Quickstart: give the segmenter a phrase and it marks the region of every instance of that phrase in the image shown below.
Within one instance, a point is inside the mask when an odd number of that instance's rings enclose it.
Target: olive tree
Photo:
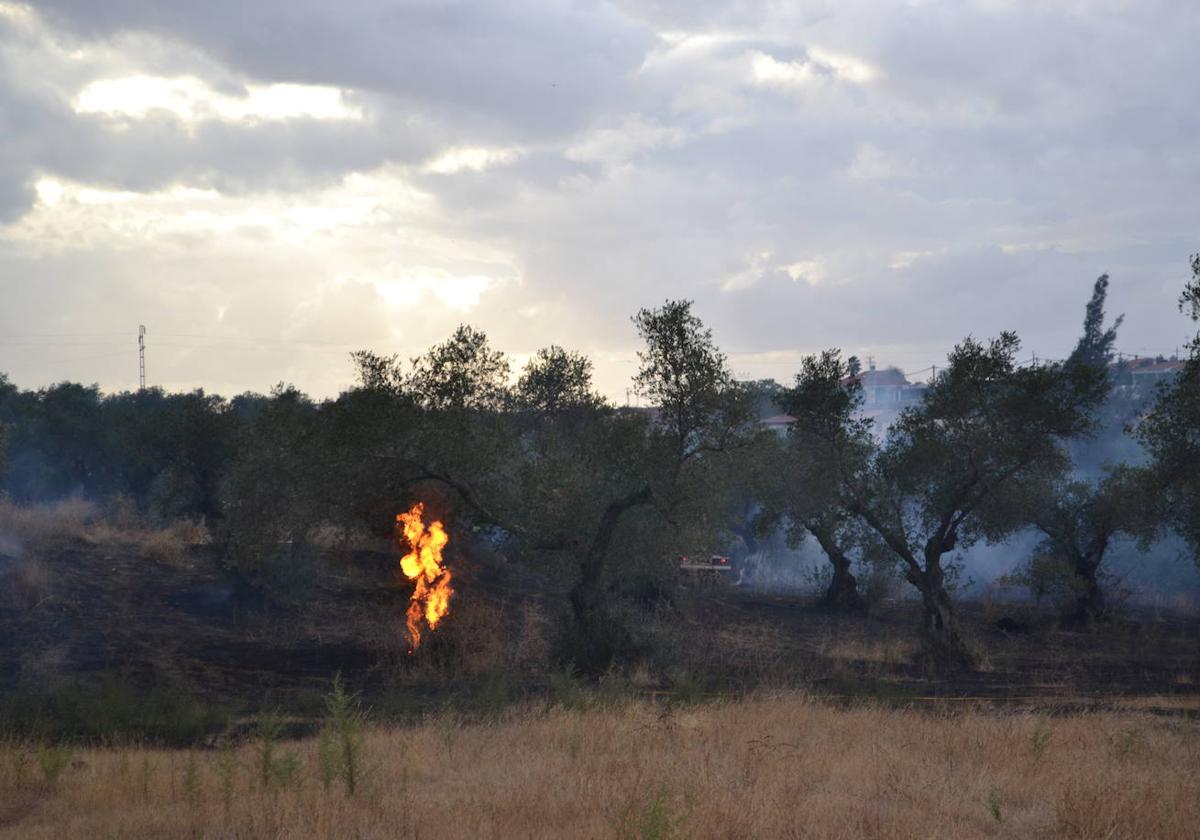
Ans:
[[[1056,584],[1073,604],[1068,619],[1074,623],[1089,624],[1106,614],[1107,602],[1102,584],[1104,562],[1115,541],[1123,536],[1137,538],[1144,545],[1153,537],[1156,525],[1152,502],[1155,488],[1149,487],[1145,471],[1124,467],[1113,468],[1101,481],[1069,480],[1052,481],[1020,490],[1023,501],[1028,506],[1027,519],[1043,537],[1021,576],[1031,580],[1041,576],[1044,583]]]
[[[1170,382],[1161,387],[1151,410],[1138,426],[1137,436],[1151,454],[1151,468],[1162,493],[1162,512],[1166,520],[1190,545],[1195,559],[1200,564],[1200,333],[1189,344],[1190,354],[1181,372]],[[1186,283],[1179,300],[1179,308],[1194,322],[1200,322],[1200,253],[1191,258],[1192,278]]]
[[[466,504],[465,510],[478,522],[502,522],[518,455],[518,441],[508,415],[510,365],[503,353],[492,348],[485,332],[462,324],[445,340],[409,362],[407,366],[397,358],[363,350],[352,354],[359,385],[338,400],[343,456],[336,461],[359,473],[360,488],[387,489],[389,505],[397,505],[419,485],[430,482],[448,488]],[[346,485],[352,493],[355,485],[348,481]],[[359,507],[365,510],[371,506],[360,502]]]
[[[604,400],[594,392],[592,382],[592,361],[584,355],[555,345],[538,350],[523,369],[513,393],[514,404],[520,410],[552,415],[562,411],[598,407]]]
[[[613,559],[610,553],[624,519],[632,513],[652,512],[673,532],[687,531],[688,519],[700,517],[708,510],[708,491],[724,457],[733,457],[751,436],[754,424],[747,392],[735,383],[710,331],[692,311],[691,301],[666,301],[660,308],[643,308],[632,318],[643,344],[634,381],[637,391],[654,405],[650,412],[613,411],[607,424],[589,430],[592,435],[586,449],[602,468],[590,472],[595,487],[587,491],[593,502],[581,509],[592,511],[584,520],[586,538],[574,548],[580,575],[570,594],[574,622],[583,645],[582,666],[593,671],[610,662],[613,620],[605,597],[604,576]]]
[[[1005,333],[985,345],[968,337],[949,355],[948,366],[930,385],[921,404],[901,412],[862,487],[851,487],[851,509],[872,527],[903,562],[906,578],[920,593],[924,610],[924,628],[936,654],[960,661],[969,661],[946,582],[945,555],[984,539],[999,540],[1021,527],[1020,517],[996,516],[990,505],[1005,492],[1047,472],[1063,472],[1070,466],[1063,442],[1088,430],[1104,389],[1093,366],[1060,364],[1022,367],[1015,362],[1020,343],[1014,333]]]
[[[1068,619],[1077,623],[1090,623],[1105,613],[1106,601],[1101,582],[1105,558],[1114,541],[1121,537],[1136,537],[1143,548],[1151,541],[1157,526],[1153,500],[1157,495],[1144,470],[1121,465],[1108,466],[1100,478],[1089,478],[1087,467],[1076,459],[1070,476],[1050,469],[1009,490],[1013,505],[1023,509],[1022,518],[1043,536],[1024,570],[1017,575],[1040,587],[1049,583],[1064,591],[1074,605]],[[1082,337],[1066,362],[1070,371],[1087,373],[1096,405],[1112,400],[1113,377],[1109,373],[1113,361],[1116,338],[1123,316],[1106,325],[1105,307],[1109,278],[1103,274],[1094,284],[1092,296],[1086,308]]]
[[[930,383],[922,403],[902,411],[881,448],[875,448],[869,424],[858,416],[856,394],[835,351],[807,359],[787,404],[796,419],[793,432],[810,465],[803,475],[832,478],[829,493],[839,507],[862,520],[896,556],[906,579],[921,595],[926,637],[935,656],[952,661],[971,661],[961,636],[947,581],[946,555],[984,538],[998,540],[1022,526],[1019,516],[996,516],[996,502],[1006,490],[1048,470],[1064,471],[1069,463],[1062,442],[1089,429],[1092,411],[1104,392],[1094,366],[1072,364],[1020,367],[1015,360],[1020,341],[1010,332],[985,344],[968,337],[949,355],[948,366]]]
[[[862,403],[861,384],[855,364],[843,362],[837,349],[804,358],[792,388],[779,398],[780,406],[794,418],[789,427],[784,498],[795,544],[806,534],[813,536],[832,567],[829,584],[819,603],[836,609],[860,609],[864,603],[851,565],[854,546],[862,542],[856,518],[852,515],[846,488],[863,486],[863,475],[876,448],[870,422],[860,418]]]

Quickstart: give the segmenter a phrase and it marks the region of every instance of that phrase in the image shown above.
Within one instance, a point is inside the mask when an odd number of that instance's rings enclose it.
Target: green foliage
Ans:
[[[198,766],[194,752],[189,751],[187,762],[185,766],[182,781],[182,787],[185,797],[189,804],[195,804],[199,791],[200,782]]]
[[[667,840],[679,836],[685,817],[676,807],[670,795],[664,790],[660,790],[651,797],[633,808],[626,819],[619,833],[619,837],[640,840]]]
[[[473,697],[473,706],[485,720],[498,719],[522,697],[522,676],[512,668],[502,666],[487,670]]]
[[[1179,309],[1190,317],[1193,322],[1200,322],[1200,253],[1191,256],[1190,263],[1192,278],[1185,285],[1179,300]],[[1192,345],[1193,350],[1200,350],[1200,335]]]
[[[509,363],[501,352],[492,350],[485,333],[466,325],[460,325],[447,341],[433,347],[422,356],[412,360],[412,370],[403,385],[421,406],[434,411],[461,409],[478,410],[498,410],[504,407],[508,392]]]
[[[1118,316],[1111,325],[1105,326],[1105,304],[1110,277],[1106,274],[1100,276],[1095,283],[1092,297],[1086,307],[1083,333],[1070,359],[1070,363],[1088,365],[1105,371],[1112,360],[1118,330],[1125,316]]]
[[[298,780],[301,764],[298,756],[291,750],[280,751],[279,743],[284,730],[284,721],[277,713],[268,713],[261,716],[258,721],[257,732],[259,737],[257,762],[258,778],[260,789],[265,791],[289,787]]]
[[[987,802],[989,812],[994,820],[998,824],[1003,822],[1003,817],[1001,807],[1002,801],[997,790],[993,788],[989,789]]]
[[[716,346],[711,332],[691,310],[691,300],[666,301],[659,309],[642,309],[632,318],[645,347],[638,352],[639,368],[634,378],[636,392],[649,399],[659,412],[657,427],[670,439],[676,460],[682,462],[705,450],[718,451],[726,447],[729,437],[753,414],[749,393],[736,388],[724,355]]]
[[[797,546],[808,534],[815,538],[829,561],[829,567],[818,570],[819,584],[826,592],[821,601],[827,606],[851,610],[865,605],[849,567],[855,561],[864,562],[877,539],[853,516],[846,497],[848,488],[861,485],[875,446],[871,422],[858,417],[862,407],[862,384],[855,366],[843,362],[837,349],[804,358],[793,388],[781,395],[780,406],[796,419],[789,428],[785,457],[780,460],[783,469],[774,471],[780,483],[774,498],[788,520],[789,543]]]
[[[1158,487],[1164,520],[1189,543],[1196,563],[1200,564],[1200,332],[1189,345],[1190,355],[1182,372],[1160,387],[1152,411],[1137,425],[1136,434],[1151,455],[1151,470]],[[1179,308],[1195,322],[1200,322],[1200,253],[1191,258],[1192,278],[1186,283],[1179,302]]]
[[[701,702],[705,696],[705,687],[703,681],[697,677],[694,673],[683,667],[676,667],[669,672],[669,680],[672,693],[672,702],[682,704],[693,704]]]
[[[834,350],[805,358],[793,388],[779,402],[796,419],[790,430],[788,472],[807,480],[783,496],[794,536],[802,528],[818,534],[835,568],[845,568],[845,546],[854,542],[848,517],[853,516],[875,533],[872,539],[887,546],[903,569],[905,578],[921,592],[930,649],[937,657],[965,663],[971,656],[957,631],[950,591],[955,568],[943,558],[980,540],[1001,540],[1025,525],[1024,510],[1014,501],[1025,484],[1063,474],[1071,462],[1063,442],[1089,432],[1109,386],[1103,362],[1111,352],[1116,327],[1103,328],[1107,278],[1100,278],[1085,316],[1085,334],[1076,353],[1064,364],[1023,367],[1017,363],[1019,339],[1007,331],[985,345],[970,336],[954,348],[947,365],[929,384],[921,404],[903,409],[882,446],[877,447],[869,423],[861,419],[861,374]]]
[[[1025,509],[1024,518],[1043,536],[1032,557],[1010,577],[1011,582],[1027,586],[1039,602],[1046,595],[1072,603],[1075,619],[1089,620],[1104,612],[1104,599],[1100,583],[1105,573],[1104,562],[1115,540],[1122,536],[1136,538],[1144,551],[1157,532],[1158,520],[1151,474],[1141,469],[1119,467],[1111,469],[1100,481],[1069,480],[1058,478],[1028,482],[1013,494]]]
[[[594,392],[592,382],[592,362],[584,355],[554,345],[539,350],[524,368],[514,391],[515,406],[520,410],[551,414],[565,411],[592,408],[602,405],[605,400]]]
[[[51,691],[15,691],[0,700],[0,732],[57,743],[144,742],[175,747],[193,746],[226,729],[229,723],[228,711],[201,703],[185,691],[165,684],[140,686],[114,675],[109,675],[96,682],[70,684]]]
[[[54,783],[70,763],[72,756],[71,751],[62,745],[47,745],[38,748],[36,752],[36,760],[41,771],[43,780],[48,784]]]
[[[240,767],[235,750],[231,743],[226,743],[221,748],[213,766],[216,774],[224,812],[227,818],[231,811],[236,784],[236,778]]]
[[[296,389],[278,385],[269,400],[262,401],[245,424],[238,442],[239,459],[224,488],[224,531],[228,555],[242,575],[263,585],[273,597],[293,598],[301,596],[314,577],[308,539],[314,527],[319,523],[320,495],[324,489],[319,459],[313,456],[319,450],[315,409],[311,401]]]
[[[577,671],[572,666],[568,665],[559,670],[551,672],[547,678],[547,695],[551,705],[570,710],[584,708],[587,700],[585,688]]]
[[[334,676],[330,690],[325,699],[326,715],[319,742],[319,758],[323,783],[328,787],[332,778],[341,778],[347,796],[354,796],[362,782],[362,772],[363,728],[366,716],[358,695],[347,691],[339,673]]]
[[[220,515],[219,487],[233,460],[233,437],[237,420],[224,400],[202,392],[167,394],[158,389],[103,395],[96,389],[66,382],[33,392],[22,392],[0,379],[0,437],[8,437],[8,464],[0,487],[19,501],[46,501],[77,492],[95,497],[127,495],[152,514],[165,518],[180,516],[214,518]]]
[[[1121,759],[1128,759],[1144,746],[1145,739],[1144,734],[1136,728],[1129,728],[1121,731],[1111,738],[1114,751]]]
[[[1048,751],[1051,743],[1052,735],[1051,729],[1045,719],[1039,718],[1030,733],[1029,738],[1029,748],[1032,755],[1036,758],[1042,758]]]
[[[1081,583],[1069,560],[1056,554],[1035,551],[1012,572],[998,579],[999,584],[1026,588],[1039,606],[1046,598],[1065,605],[1072,603],[1080,593]]]

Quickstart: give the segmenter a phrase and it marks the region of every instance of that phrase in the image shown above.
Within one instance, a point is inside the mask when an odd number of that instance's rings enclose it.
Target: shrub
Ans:
[[[71,742],[88,743],[140,741],[172,747],[197,746],[228,727],[229,715],[224,709],[203,704],[181,689],[159,684],[144,688],[110,674],[95,682],[74,682],[53,691],[16,692],[0,700],[0,731],[54,743]]]
[[[258,768],[260,789],[266,791],[281,787],[287,787],[297,778],[300,765],[298,757],[293,751],[278,752],[278,744],[283,731],[283,719],[275,713],[269,713],[260,717],[258,724]]]
[[[560,670],[549,674],[547,680],[547,692],[550,704],[566,709],[580,709],[586,705],[586,692],[577,672],[572,667],[568,666]]]
[[[679,835],[679,830],[683,820],[683,815],[677,811],[667,793],[661,790],[652,797],[634,809],[625,822],[619,836],[633,840],[668,840]]]
[[[330,691],[326,697],[326,716],[319,744],[319,755],[322,777],[327,787],[334,776],[342,779],[347,796],[354,796],[361,782],[362,770],[363,728],[366,716],[357,693],[351,693],[346,690],[339,673],[334,676]]]
[[[36,758],[42,773],[44,781],[51,784],[55,782],[70,762],[71,752],[63,746],[43,746],[37,750]]]

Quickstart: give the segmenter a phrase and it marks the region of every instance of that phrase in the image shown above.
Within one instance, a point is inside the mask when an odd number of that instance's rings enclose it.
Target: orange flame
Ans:
[[[442,522],[436,520],[426,526],[422,519],[424,503],[417,503],[406,513],[396,515],[396,533],[410,546],[410,551],[400,561],[401,570],[407,578],[415,580],[415,587],[407,613],[407,627],[414,651],[419,647],[421,639],[420,625],[422,618],[432,631],[447,613],[453,590],[450,585],[451,573],[443,564],[442,551],[449,539]]]

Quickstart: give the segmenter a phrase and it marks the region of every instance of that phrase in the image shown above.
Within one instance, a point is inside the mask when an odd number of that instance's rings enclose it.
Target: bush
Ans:
[[[225,710],[203,704],[182,690],[157,684],[145,690],[110,674],[98,683],[73,683],[54,691],[16,692],[0,701],[0,733],[52,743],[146,742],[171,747],[184,747],[202,744],[227,728],[230,718]]]
[[[640,608],[649,610],[675,607],[675,592],[676,584],[673,578],[665,579],[661,576],[639,573],[629,577],[622,586],[621,594],[630,600]]]
[[[563,613],[557,623],[551,644],[551,660],[561,667],[572,668],[590,676],[597,677],[611,670],[616,664],[635,660],[642,649],[634,641],[622,617],[614,612],[608,612],[602,618],[597,617],[592,620],[588,632],[584,632],[571,613]]]
[[[66,768],[71,758],[71,751],[61,746],[52,745],[38,749],[36,757],[45,782],[52,785]]]
[[[366,715],[362,708],[358,694],[347,692],[339,674],[335,674],[330,691],[326,697],[326,716],[318,746],[318,754],[323,784],[328,788],[333,778],[341,778],[347,796],[355,796],[362,780],[363,731]]]

